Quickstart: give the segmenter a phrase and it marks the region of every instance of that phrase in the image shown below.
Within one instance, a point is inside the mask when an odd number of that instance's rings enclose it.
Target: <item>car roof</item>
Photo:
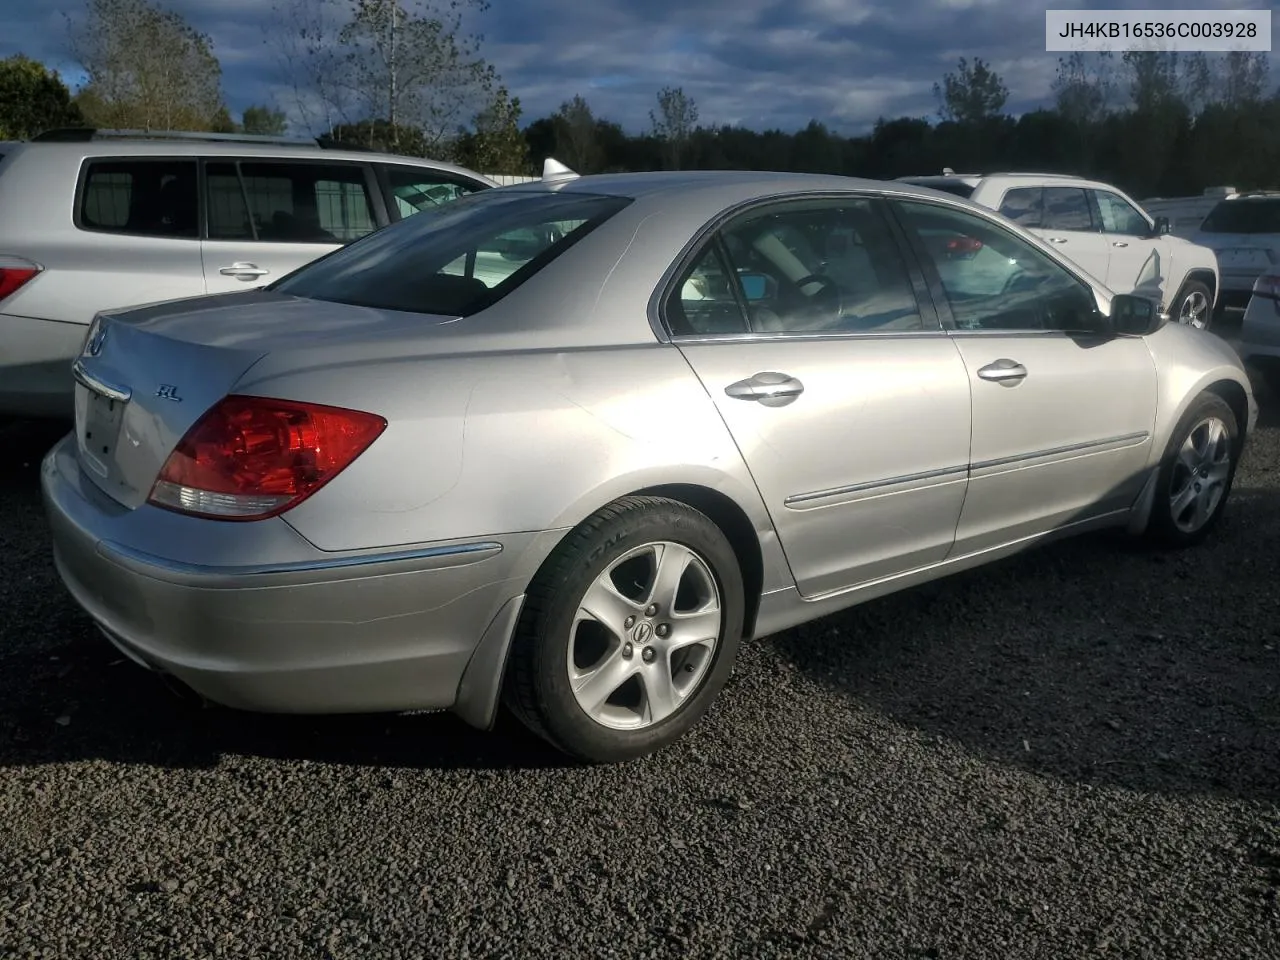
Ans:
[[[863,191],[929,198],[960,199],[928,188],[900,181],[880,180],[825,174],[738,170],[699,170],[695,171],[657,171],[601,174],[558,178],[554,176],[504,187],[505,191],[541,192],[552,191],[618,196],[637,199],[665,195],[731,194],[743,200],[809,192],[819,193],[829,191]]]
[[[195,134],[190,135],[140,134],[128,131],[129,135],[109,135],[70,139],[31,139],[5,144],[13,151],[70,152],[88,159],[96,156],[129,157],[198,155],[208,157],[233,157],[258,156],[276,159],[335,160],[389,163],[424,167],[480,179],[495,187],[497,182],[477,171],[444,161],[378,151],[322,145],[319,141],[292,140],[230,135],[223,137]]]

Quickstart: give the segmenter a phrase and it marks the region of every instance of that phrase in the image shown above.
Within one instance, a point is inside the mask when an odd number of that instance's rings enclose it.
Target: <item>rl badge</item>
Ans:
[[[175,402],[182,402],[182,398],[177,393],[177,386],[166,384],[161,384],[155,392],[155,397]]]

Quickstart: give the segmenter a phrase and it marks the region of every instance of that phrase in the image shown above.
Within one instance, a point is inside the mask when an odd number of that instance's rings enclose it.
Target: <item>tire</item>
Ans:
[[[1176,322],[1185,324],[1205,330],[1210,330],[1214,321],[1212,292],[1204,282],[1191,280],[1185,284],[1170,308],[1170,317]]]
[[[1238,422],[1229,405],[1220,397],[1211,393],[1201,393],[1183,414],[1172,433],[1159,469],[1151,517],[1147,529],[1148,539],[1162,546],[1178,548],[1193,546],[1203,541],[1219,523],[1229,498],[1241,450]],[[1190,468],[1196,466],[1201,476],[1192,476]],[[1180,510],[1183,497],[1191,497]],[[1196,507],[1203,508],[1201,513],[1194,513]]]
[[[511,712],[535,733],[569,756],[591,763],[614,763],[639,758],[675,742],[702,718],[732,672],[742,631],[745,605],[743,581],[734,550],[720,529],[705,515],[684,504],[664,498],[631,496],[615,502],[579,525],[557,546],[531,583],[513,639],[504,686],[504,699]],[[659,588],[657,570],[682,569],[673,591]],[[698,623],[680,621],[691,607],[702,610]],[[598,619],[585,614],[585,606],[597,611]],[[718,606],[718,628],[710,610]],[[645,604],[657,602],[656,614]]]

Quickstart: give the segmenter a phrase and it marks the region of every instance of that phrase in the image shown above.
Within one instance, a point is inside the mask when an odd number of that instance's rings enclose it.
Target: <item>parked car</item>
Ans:
[[[1206,216],[1221,200],[1239,194],[1235,187],[1228,185],[1206,187],[1200,194],[1180,197],[1151,197],[1141,200],[1140,207],[1150,218],[1164,217],[1169,221],[1171,234],[1192,240]]]
[[[1264,273],[1256,279],[1243,318],[1235,346],[1242,360],[1260,374],[1273,394],[1280,396],[1280,272]]]
[[[1195,242],[1214,250],[1220,265],[1223,304],[1237,308],[1246,307],[1260,275],[1280,270],[1280,192],[1259,191],[1239,194],[1219,202],[1205,218],[1195,236]]]
[[[1066,175],[1034,173],[959,174],[952,172],[939,176],[900,177],[903,182],[944,190],[995,210],[1054,245],[1098,281],[1117,293],[1134,293],[1155,299],[1178,322],[1205,329],[1211,326],[1219,292],[1219,267],[1213,250],[1172,235],[1167,218],[1153,218],[1126,194],[1109,184]]]
[[[378,228],[459,196],[497,186],[491,179],[464,168],[424,159],[322,147],[321,141],[219,134],[149,134],[82,129],[54,131],[0,148],[0,417],[71,417],[73,410],[72,364],[96,311],[259,286]]]
[[[123,653],[226,706],[282,712],[449,710],[487,729],[501,701],[560,750],[592,762],[631,759],[673,742],[705,713],[730,673],[740,643],[1072,533],[1116,526],[1173,547],[1198,543],[1219,523],[1256,410],[1247,376],[1230,345],[1164,319],[1147,298],[1113,294],[1052,245],[975,203],[915,186],[825,176],[721,171],[561,177],[474,194],[379,231],[258,290],[100,315],[76,364],[76,428],[44,458],[41,477],[59,573],[71,594]]]

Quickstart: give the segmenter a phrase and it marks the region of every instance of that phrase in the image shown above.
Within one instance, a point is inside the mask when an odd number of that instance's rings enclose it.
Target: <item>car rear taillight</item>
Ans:
[[[352,463],[387,428],[386,419],[370,413],[329,406],[265,398],[234,395],[222,399],[188,430],[166,461],[147,501],[151,504],[187,514],[226,520],[256,520],[274,516],[299,504]]]
[[[1255,279],[1252,292],[1254,296],[1259,296],[1274,300],[1280,301],[1280,276],[1268,274],[1263,274]]]
[[[15,292],[44,269],[37,263],[18,257],[0,255],[0,302]]]

